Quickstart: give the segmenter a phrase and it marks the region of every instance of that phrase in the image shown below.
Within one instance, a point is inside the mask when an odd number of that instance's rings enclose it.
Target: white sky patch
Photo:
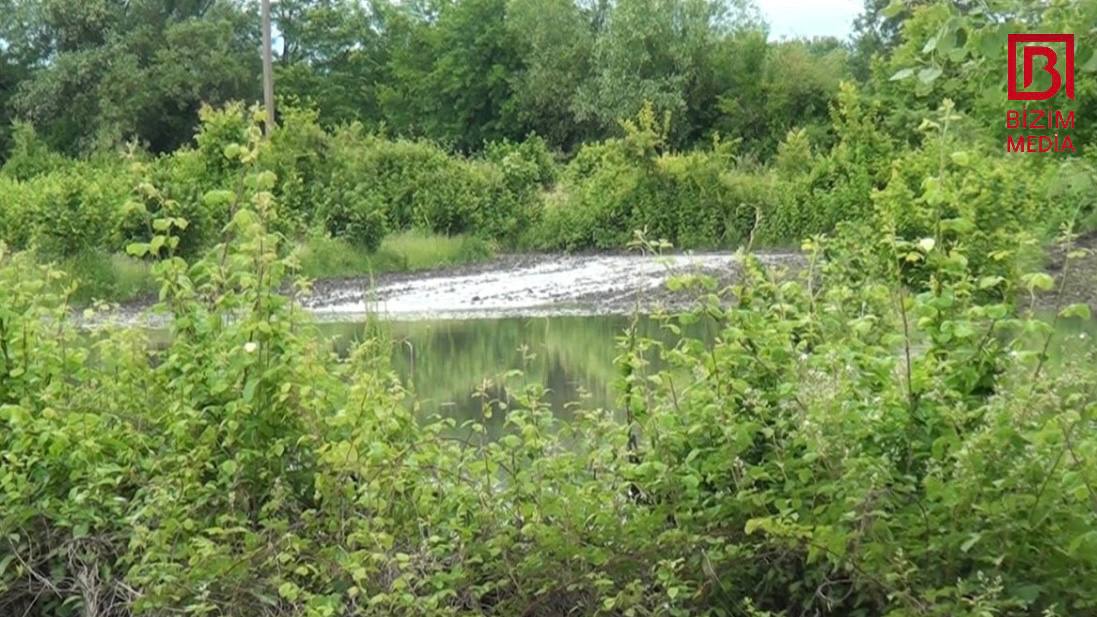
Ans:
[[[770,25],[771,37],[780,38],[832,36],[844,39],[850,36],[854,19],[863,9],[863,0],[756,0],[762,15]]]

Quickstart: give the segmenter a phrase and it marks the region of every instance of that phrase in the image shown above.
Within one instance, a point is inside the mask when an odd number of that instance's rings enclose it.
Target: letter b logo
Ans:
[[[1074,99],[1074,34],[1008,34],[1008,100],[1046,100],[1051,98],[1064,88],[1069,99]],[[1042,91],[1022,91],[1021,88],[1029,88],[1032,84],[1034,76],[1034,59],[1037,55],[1043,57],[1046,63],[1043,69],[1051,78],[1050,87]],[[1055,49],[1047,45],[1036,45],[1032,43],[1062,43],[1065,47],[1065,60],[1062,74],[1058,65],[1058,54]],[[1020,45],[1023,64],[1023,83],[1020,89],[1017,82],[1017,58]]]

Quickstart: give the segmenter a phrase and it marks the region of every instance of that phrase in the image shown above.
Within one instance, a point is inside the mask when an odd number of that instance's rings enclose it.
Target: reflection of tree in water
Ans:
[[[628,323],[620,318],[539,318],[439,322],[427,324],[392,324],[391,337],[409,343],[395,347],[394,366],[417,396],[427,414],[441,412],[460,421],[480,418],[481,402],[473,397],[486,377],[494,383],[487,393],[492,400],[507,401],[511,394],[529,384],[541,384],[546,390],[546,401],[558,414],[567,415],[566,404],[578,400],[581,388],[591,393],[589,405],[607,406],[613,403],[612,382],[615,376],[613,362],[616,352],[614,336]],[[496,413],[492,422],[502,422],[503,413]],[[517,375],[505,375],[516,369],[522,372]]]
[[[546,389],[545,402],[562,418],[572,418],[571,408],[578,400],[587,408],[614,408],[616,396],[613,385],[620,375],[613,360],[620,354],[616,340],[628,326],[632,318],[625,316],[510,318],[501,319],[427,322],[390,322],[380,326],[393,343],[393,366],[427,415],[440,414],[460,422],[481,418],[481,401],[474,396],[486,378],[492,382],[487,394],[493,401],[506,401],[517,391],[530,384],[539,384]],[[343,341],[337,344],[338,348],[363,335],[373,325],[343,324],[330,327],[334,335]],[[670,343],[677,339],[653,320],[644,318],[640,324],[641,334]],[[506,410],[496,403],[488,427],[491,432],[501,429]],[[519,375],[504,376],[508,371],[521,370]]]

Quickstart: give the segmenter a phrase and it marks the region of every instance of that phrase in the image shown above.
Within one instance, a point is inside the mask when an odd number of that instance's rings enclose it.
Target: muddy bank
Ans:
[[[1076,303],[1087,303],[1093,312],[1097,315],[1097,231],[1081,235],[1071,248],[1082,254],[1067,260],[1065,251],[1059,246],[1049,250],[1048,272],[1053,275],[1062,286],[1062,297],[1057,299],[1053,293],[1044,294],[1039,299],[1040,306],[1045,309],[1052,309],[1057,305],[1061,307]]]
[[[727,251],[657,257],[625,254],[524,254],[502,255],[485,262],[425,271],[314,281],[314,294],[303,303],[320,321],[358,321],[368,314],[398,320],[452,319],[566,315],[607,315],[689,307],[696,299],[690,292],[670,292],[666,283],[674,276],[695,273],[712,276],[722,285],[732,284],[740,273],[740,257]],[[1097,232],[1081,237],[1075,247],[1088,249],[1082,257],[1071,259],[1060,304],[1089,303],[1097,314]],[[155,327],[166,322],[165,316],[150,313],[148,301],[127,304],[89,318],[77,318],[85,324],[120,323],[124,324],[143,323]],[[803,255],[793,252],[763,252],[754,254],[766,265],[779,271],[794,271],[805,265]],[[1062,278],[1064,261],[1062,251],[1053,248],[1048,255],[1048,270],[1058,279]],[[1056,302],[1055,294],[1043,294],[1036,299],[1040,307],[1049,311]]]
[[[307,308],[323,320],[356,320],[367,314],[402,320],[479,318],[522,316],[624,314],[661,308],[677,308],[693,301],[689,295],[671,293],[666,284],[671,277],[689,274],[707,274],[726,284],[734,281],[739,271],[739,257],[731,253],[705,253],[662,257],[631,255],[509,255],[484,263],[435,271],[316,282],[314,295],[306,303]],[[764,253],[757,255],[766,265],[795,267],[803,262],[797,253]]]

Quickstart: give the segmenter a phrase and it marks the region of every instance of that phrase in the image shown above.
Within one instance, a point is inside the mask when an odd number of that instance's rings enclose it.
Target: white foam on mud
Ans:
[[[450,276],[427,276],[421,279],[391,283],[368,290],[345,289],[329,295],[309,307],[319,318],[345,320],[355,316],[369,314],[395,319],[501,317],[506,316],[602,314],[623,308],[614,298],[632,297],[665,284],[670,277],[695,272],[711,272],[733,268],[740,258],[734,253],[679,255],[661,257],[617,255],[604,256],[553,256],[542,262],[505,269]]]

